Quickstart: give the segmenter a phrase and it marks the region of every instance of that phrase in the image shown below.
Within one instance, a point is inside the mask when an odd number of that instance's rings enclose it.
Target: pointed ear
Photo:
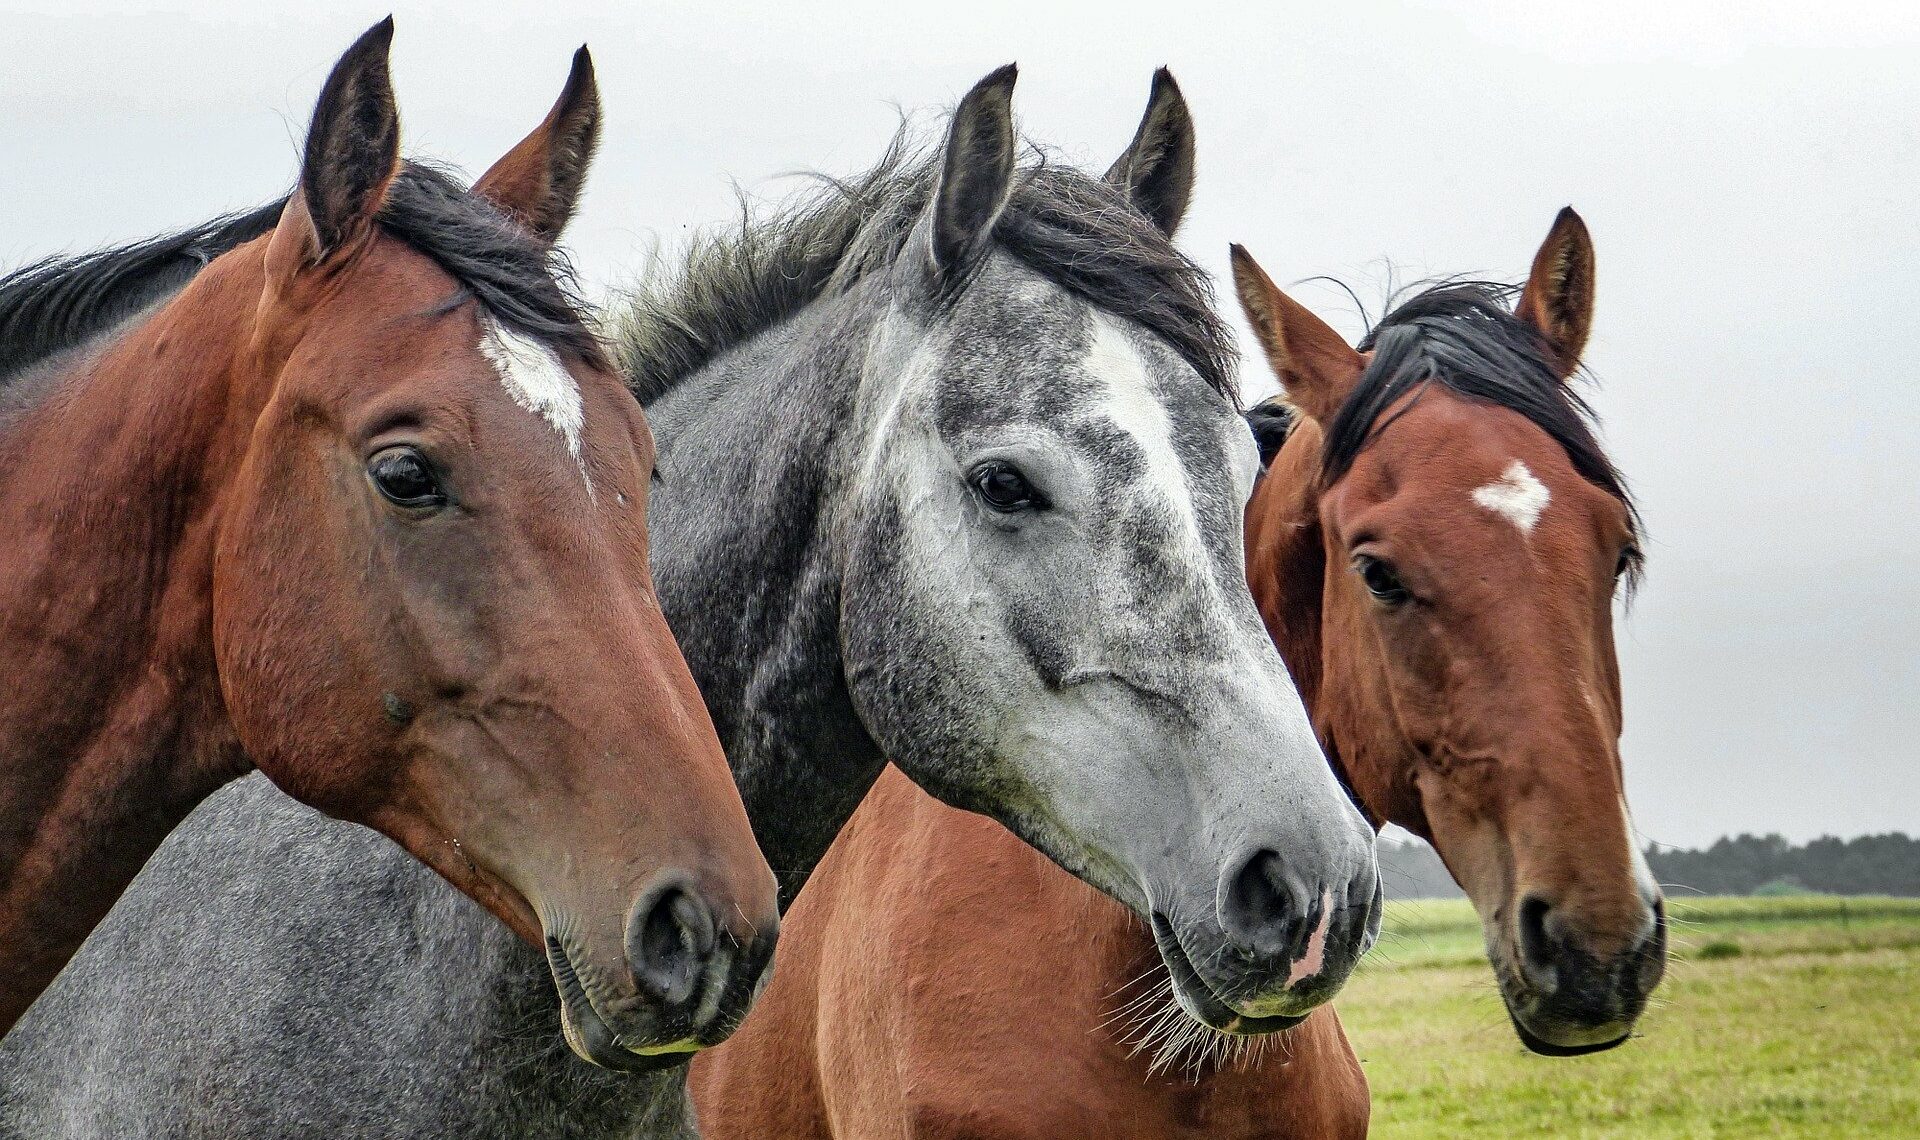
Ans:
[[[1595,292],[1595,255],[1591,237],[1581,217],[1569,206],[1561,211],[1535,259],[1515,312],[1541,332],[1553,354],[1562,380],[1571,376],[1578,366],[1591,329]]]
[[[577,51],[564,89],[544,121],[495,164],[474,185],[473,189],[550,245],[557,240],[574,213],[585,177],[599,140],[601,111],[592,62],[586,46]]]
[[[963,99],[953,115],[944,154],[940,180],[934,196],[931,229],[931,256],[937,274],[950,279],[965,274],[988,248],[994,226],[1009,199],[1014,177],[1016,141],[1010,101],[1018,70],[1011,63],[984,77]]]
[[[303,215],[312,229],[308,261],[319,261],[369,233],[389,185],[399,170],[399,124],[388,68],[393,22],[390,16],[364,33],[338,61],[322,89],[306,139],[299,191],[305,210],[289,213],[289,221]]]
[[[1244,311],[1290,403],[1323,426],[1331,422],[1362,373],[1366,361],[1329,325],[1279,290],[1243,247],[1236,244],[1230,248],[1235,287]]]
[[[1195,163],[1195,132],[1185,98],[1166,67],[1155,72],[1147,111],[1129,147],[1105,174],[1106,181],[1122,190],[1135,207],[1148,216],[1165,233],[1172,236],[1187,211],[1193,191]]]

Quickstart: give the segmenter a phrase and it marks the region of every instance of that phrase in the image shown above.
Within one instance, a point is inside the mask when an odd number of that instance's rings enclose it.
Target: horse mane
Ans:
[[[759,218],[743,200],[737,226],[697,237],[678,269],[632,292],[610,322],[614,351],[638,399],[649,404],[727,350],[793,316],[814,301],[842,292],[896,263],[932,197],[940,172],[940,151],[910,146],[903,128],[874,167],[849,179],[819,176],[819,191]],[[1017,171],[1011,197],[993,232],[997,247],[1073,294],[1120,318],[1136,321],[1172,346],[1216,391],[1237,404],[1231,373],[1236,354],[1231,332],[1216,314],[1208,275],[1107,182],[1052,162],[1030,145],[1031,158]]]
[[[569,263],[440,168],[408,161],[391,184],[376,222],[384,231],[433,261],[502,325],[597,364],[605,362],[604,348],[585,320]],[[288,198],[283,197],[264,206],[164,236],[68,258],[47,258],[0,278],[0,384],[60,351],[74,348],[118,326],[181,289],[217,257],[274,229]]]
[[[1262,470],[1268,467],[1287,439],[1299,418],[1297,410],[1282,396],[1271,397],[1246,410],[1243,415],[1255,438]]]
[[[272,230],[284,205],[285,198],[251,211],[223,216],[200,226],[126,245],[67,258],[50,257],[25,266],[0,279],[0,383],[53,354],[75,347],[120,324],[181,288],[218,255]]]
[[[1362,375],[1326,430],[1321,473],[1328,483],[1344,474],[1364,447],[1412,403],[1379,424],[1380,417],[1406,394],[1417,400],[1428,385],[1436,383],[1469,400],[1495,405],[1519,413],[1558,443],[1581,476],[1623,502],[1635,537],[1642,532],[1641,520],[1624,479],[1598,441],[1591,407],[1561,376],[1546,341],[1534,326],[1514,314],[1511,305],[1519,289],[1505,284],[1476,281],[1445,281],[1422,288],[1392,309],[1357,346],[1374,353]],[[1637,548],[1629,554],[1630,578],[1638,575],[1641,558]]]

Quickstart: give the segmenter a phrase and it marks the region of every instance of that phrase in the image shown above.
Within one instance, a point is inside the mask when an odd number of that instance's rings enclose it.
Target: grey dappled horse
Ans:
[[[719,728],[762,845],[789,901],[888,759],[943,800],[990,815],[1151,922],[1188,1008],[1256,1028],[1287,1023],[1326,992],[1293,993],[1287,975],[1309,927],[1328,931],[1324,977],[1343,978],[1378,927],[1372,834],[1332,777],[1244,585],[1241,516],[1258,460],[1229,392],[1228,341],[1200,271],[1169,243],[1191,190],[1192,128],[1176,88],[1163,77],[1135,142],[1102,181],[1047,162],[1017,163],[1009,67],[986,78],[956,109],[945,147],[927,160],[896,150],[869,174],[694,252],[678,281],[638,298],[618,326],[617,343],[658,438],[660,479],[651,503],[654,569],[662,603]],[[371,833],[330,824],[249,780],[217,797],[174,835],[61,981],[0,1048],[0,1133],[24,1136],[443,1135],[504,1137],[678,1135],[689,1128],[677,1071],[642,1078],[592,1069],[565,1052],[542,958]]]

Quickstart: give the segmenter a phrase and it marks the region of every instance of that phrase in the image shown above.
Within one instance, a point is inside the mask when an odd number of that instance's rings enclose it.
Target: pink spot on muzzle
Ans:
[[[1292,965],[1287,980],[1287,985],[1292,986],[1318,974],[1324,965],[1326,942],[1332,919],[1331,898],[1330,891],[1324,889],[1319,904],[1321,919],[1309,938],[1304,952]]]

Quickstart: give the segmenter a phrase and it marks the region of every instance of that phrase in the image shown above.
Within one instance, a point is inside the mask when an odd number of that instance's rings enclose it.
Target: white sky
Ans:
[[[1906,336],[1920,311],[1920,9],[1910,4],[1724,2],[1543,4],[1519,1],[1180,3],[573,3],[399,4],[394,69],[408,150],[479,171],[535,123],[557,93],[574,46],[592,45],[607,109],[607,137],[570,244],[595,290],[639,272],[653,251],[733,214],[731,179],[758,196],[779,197],[792,170],[853,171],[871,162],[896,125],[896,108],[939,110],[996,64],[1021,63],[1016,105],[1028,133],[1101,170],[1132,134],[1154,66],[1171,64],[1194,109],[1201,138],[1200,187],[1182,240],[1218,274],[1229,240],[1243,241],[1281,281],[1333,273],[1373,302],[1384,293],[1388,257],[1402,279],[1456,271],[1519,278],[1559,205],[1576,204],[1594,232],[1601,262],[1598,325],[1590,355],[1607,440],[1640,494],[1652,535],[1649,585],[1622,627],[1630,797],[1647,838],[1692,845],[1732,830],[1779,830],[1793,837],[1920,827],[1920,606],[1919,404]],[[285,191],[313,98],[331,62],[386,6],[222,2],[177,4],[0,1],[0,265],[177,228]],[[1297,293],[1349,332],[1358,329],[1339,294],[1309,283]],[[1248,391],[1272,385],[1250,357]]]

